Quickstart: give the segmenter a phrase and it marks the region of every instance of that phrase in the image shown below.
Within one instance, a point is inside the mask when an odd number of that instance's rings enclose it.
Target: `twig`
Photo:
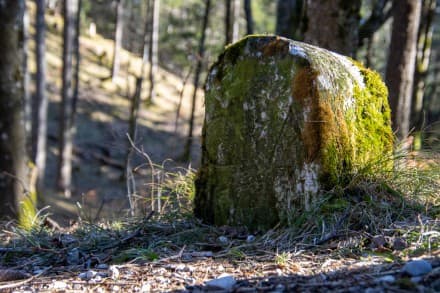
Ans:
[[[115,248],[125,243],[139,235],[143,227],[140,227],[138,228],[130,234],[118,241],[112,244],[110,244],[102,248],[102,250],[105,250]],[[154,212],[155,211],[151,211],[149,215],[146,217],[144,221],[147,221],[153,216]]]
[[[51,266],[48,267],[36,275],[22,281],[17,282],[13,283],[9,283],[4,285],[0,285],[0,290],[11,289],[25,284],[39,277],[48,271],[53,267]]]
[[[127,134],[127,137],[129,141],[132,148],[147,160],[149,164],[151,169],[151,173],[152,195],[152,210],[154,210],[154,193],[153,191],[155,179],[154,181],[154,165],[149,155],[142,150],[137,147],[134,143],[129,134]]]
[[[186,245],[184,245],[181,249],[177,255],[170,256],[170,257],[163,258],[157,261],[158,262],[163,262],[168,261],[174,259],[179,259],[181,258],[186,247]]]

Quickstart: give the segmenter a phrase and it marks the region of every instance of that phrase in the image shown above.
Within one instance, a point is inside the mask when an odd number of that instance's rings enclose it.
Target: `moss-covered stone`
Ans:
[[[274,36],[249,36],[228,47],[211,68],[206,85],[206,108],[202,148],[202,163],[196,182],[195,215],[213,224],[243,225],[257,229],[269,228],[281,221],[290,224],[300,213],[311,210],[318,200],[323,191],[346,184],[357,171],[379,157],[391,152],[393,143],[390,125],[390,113],[387,101],[387,89],[377,74],[348,58],[320,48]]]

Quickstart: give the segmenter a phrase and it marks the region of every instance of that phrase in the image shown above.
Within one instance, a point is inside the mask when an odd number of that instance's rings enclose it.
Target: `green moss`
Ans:
[[[35,191],[28,193],[27,195],[21,203],[19,212],[18,217],[18,221],[20,226],[25,229],[30,229],[33,225],[35,220],[36,214],[36,205],[37,195]]]
[[[377,74],[357,64],[353,66],[349,59],[312,46],[275,37],[255,37],[249,36],[234,44],[229,46],[212,68],[208,77],[205,102],[206,110],[202,151],[202,164],[196,184],[195,214],[207,221],[219,225],[245,225],[250,228],[263,229],[270,228],[279,221],[292,224],[305,211],[314,210],[313,204],[318,203],[321,190],[342,189],[350,182],[352,176],[372,160],[392,149],[392,140],[386,89]],[[334,203],[339,207],[345,207],[345,200]],[[328,208],[334,208],[333,203],[329,203]]]
[[[357,106],[354,113],[354,118],[355,124],[352,130],[354,133],[356,145],[355,152],[355,156],[357,164],[357,170],[380,159],[385,159],[392,154],[393,146],[393,134],[391,128],[391,118],[390,109],[388,103],[388,91],[379,74],[355,62],[364,78],[365,84],[365,88],[361,89],[357,84],[354,88],[354,95],[356,100]]]

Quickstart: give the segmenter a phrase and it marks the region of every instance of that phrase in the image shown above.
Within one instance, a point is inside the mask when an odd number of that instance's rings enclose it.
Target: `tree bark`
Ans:
[[[1,196],[0,207],[0,217],[20,217],[24,212],[24,207],[23,203],[27,200],[25,193],[28,189],[26,169],[25,131],[24,127],[23,106],[24,83],[23,78],[23,60],[24,56],[23,43],[23,17],[25,0],[6,0],[0,2],[0,53],[1,58],[0,61],[0,192]],[[35,201],[29,206],[35,210]],[[36,198],[28,198],[33,202]]]
[[[304,0],[278,0],[277,3],[276,31],[276,34],[282,36],[292,39],[299,40],[303,40],[304,27],[305,23],[306,1]]]
[[[239,38],[240,34],[239,32],[239,28],[240,10],[241,12],[240,5],[240,0],[233,0],[233,10],[232,29],[232,42],[236,42]]]
[[[47,127],[48,105],[48,98],[46,94],[46,65],[45,52],[46,48],[45,41],[45,32],[46,28],[45,23],[45,11],[46,5],[45,0],[37,0],[36,25],[36,33],[35,37],[36,47],[36,99],[38,103],[38,107],[37,129],[35,160],[37,171],[37,191],[41,192],[44,186],[47,154]]]
[[[254,29],[254,24],[252,11],[251,0],[244,0],[244,8],[246,20],[246,34],[248,35],[253,34]]]
[[[144,31],[144,36],[143,55],[142,62],[143,66],[147,65],[147,64],[149,60],[149,47],[150,41],[151,21],[151,2],[152,1],[148,0],[146,2],[146,15]],[[143,72],[141,77],[142,79],[143,77]]]
[[[358,34],[360,15],[361,0],[344,1],[336,0],[321,1],[313,0],[307,1],[307,29],[305,33],[304,41],[311,44],[320,46],[335,52],[352,57],[355,55],[358,44]]]
[[[120,67],[120,52],[121,48],[123,31],[124,23],[124,0],[117,0],[116,8],[115,31],[114,50],[113,54],[112,71],[111,75],[112,79],[112,82],[115,82],[116,78],[119,73]]]
[[[403,139],[409,135],[411,103],[416,56],[417,35],[420,21],[421,0],[394,0],[392,9],[393,17],[393,23],[388,62],[386,70],[386,82],[389,89],[389,97],[392,114],[392,124],[398,138]]]
[[[193,132],[195,115],[195,111],[197,96],[197,91],[199,86],[200,76],[202,69],[203,62],[205,49],[205,45],[206,31],[208,26],[210,9],[211,5],[211,0],[205,0],[205,9],[203,21],[202,26],[202,33],[199,42],[197,61],[194,78],[194,84],[193,82],[194,89],[192,97],[191,115],[190,117],[188,134],[187,139],[182,157],[185,160],[189,160],[191,155],[191,147],[193,139]]]
[[[160,0],[152,0],[152,18],[151,22],[152,24],[151,29],[149,49],[149,72],[148,70],[149,78],[149,86],[148,101],[151,102],[154,100],[156,94],[155,89],[155,76],[157,72],[158,64],[158,52],[159,30],[160,6]]]
[[[422,130],[424,117],[422,113],[424,101],[426,78],[428,74],[429,63],[431,54],[431,48],[433,33],[433,23],[435,15],[436,5],[436,0],[427,0],[423,2],[423,7],[421,11],[421,18],[417,41],[416,65],[414,75],[414,86],[412,98],[411,121],[411,126],[415,131],[418,137],[416,139],[415,144],[421,145],[421,136],[420,131]]]
[[[231,43],[232,41],[232,29],[231,25],[232,13],[232,0],[225,0],[225,45],[227,45]]]
[[[24,114],[25,131],[26,139],[26,148],[29,158],[33,158],[33,155],[32,132],[33,125],[32,120],[32,102],[30,92],[30,77],[28,69],[28,62],[29,56],[28,52],[29,48],[28,44],[29,42],[29,15],[25,4],[24,9],[24,14],[23,19],[24,23],[23,28],[23,35],[24,39],[23,45],[25,53],[23,59],[23,66],[24,86],[23,84],[24,92],[23,96]]]
[[[64,5],[64,28],[63,61],[62,92],[61,111],[60,116],[59,151],[58,174],[58,188],[63,192],[66,197],[70,197],[72,190],[72,170],[73,148],[73,140],[75,129],[73,123],[74,107],[74,90],[72,82],[74,77],[73,62],[73,58],[75,43],[76,18],[78,10],[78,0],[65,0]]]
[[[75,123],[76,112],[79,92],[79,88],[80,82],[79,78],[81,58],[80,49],[80,34],[81,18],[82,0],[75,0],[78,2],[75,20],[75,32],[73,46],[74,63],[73,78],[73,87],[72,110],[71,121],[70,123],[71,127],[74,127]]]

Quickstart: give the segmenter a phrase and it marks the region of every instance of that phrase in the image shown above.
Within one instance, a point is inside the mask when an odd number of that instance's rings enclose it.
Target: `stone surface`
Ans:
[[[411,276],[411,277],[415,277],[424,275],[428,273],[432,270],[432,267],[430,263],[424,260],[414,260],[416,261],[411,261],[405,264],[403,268],[402,267],[402,272],[407,274]]]
[[[332,189],[335,185],[344,186],[358,170],[391,152],[393,142],[390,124],[390,113],[387,101],[387,89],[377,74],[348,58],[320,48],[274,36],[250,36],[228,47],[211,69],[206,83],[205,120],[202,137],[202,163],[196,181],[195,214],[207,222],[219,225],[243,225],[253,229],[269,229],[280,221],[289,224],[295,221],[302,212],[312,210],[322,191]]]
[[[236,280],[231,276],[226,274],[222,274],[217,278],[206,282],[206,286],[212,288],[217,288],[225,290],[231,290],[236,283]]]

